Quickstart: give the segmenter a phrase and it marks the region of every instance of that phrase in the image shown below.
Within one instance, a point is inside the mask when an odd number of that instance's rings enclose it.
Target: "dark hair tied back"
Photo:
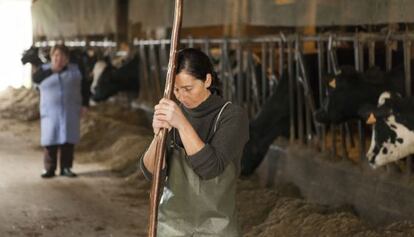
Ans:
[[[177,61],[177,65],[176,74],[180,73],[180,72],[184,71],[189,74],[200,80],[205,81],[207,74],[211,74],[212,78],[212,82],[209,90],[214,94],[221,95],[220,83],[217,74],[214,69],[214,67],[209,57],[199,49],[191,48],[186,48],[178,51]]]

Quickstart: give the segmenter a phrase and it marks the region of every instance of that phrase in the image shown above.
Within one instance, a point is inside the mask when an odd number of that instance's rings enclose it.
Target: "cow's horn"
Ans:
[[[333,88],[336,88],[336,79],[334,79],[329,82],[329,86]]]
[[[370,114],[366,122],[366,124],[367,124],[371,125],[376,123],[376,119],[373,113],[370,113]]]

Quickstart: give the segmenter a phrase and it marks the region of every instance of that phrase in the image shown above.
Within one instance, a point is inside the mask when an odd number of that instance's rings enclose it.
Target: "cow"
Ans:
[[[93,81],[91,85],[90,90],[92,94],[91,99],[96,102],[99,102],[107,100],[110,97],[121,91],[131,92],[134,94],[138,94],[140,86],[139,79],[139,64],[138,55],[134,55],[131,59],[127,60],[124,64],[117,68],[113,66],[108,58],[101,60],[97,61],[94,67],[92,72],[93,76]]]
[[[265,156],[270,146],[277,137],[289,137],[290,118],[289,99],[289,81],[288,72],[285,70],[280,78],[271,95],[263,105],[261,109],[250,123],[250,139],[244,149],[241,165],[241,176],[250,176],[260,164]],[[313,93],[315,103],[319,100],[318,87],[318,65],[317,54],[306,54],[304,57],[304,64],[310,84],[310,89]],[[293,89],[297,89],[295,85]]]
[[[333,123],[338,124],[353,119],[359,119],[358,110],[365,104],[375,105],[381,93],[385,91],[393,91],[405,95],[404,81],[405,81],[404,66],[397,66],[388,72],[384,72],[380,69],[376,67],[373,67],[364,72],[358,72],[351,66],[341,66],[337,75],[328,75],[326,80],[328,85],[328,95],[325,99],[320,108],[315,114],[315,118],[317,122],[325,124]],[[414,61],[410,63],[414,66]]]
[[[371,167],[376,168],[403,158],[414,153],[414,97],[402,98],[401,95],[395,92],[385,91],[379,97],[377,106],[368,105],[364,105],[358,112],[361,119],[365,120],[367,124],[371,124],[373,128],[370,147],[366,155]]]
[[[31,47],[23,52],[21,59],[22,64],[24,65],[28,63],[37,68],[43,64],[47,62],[45,59],[40,57],[39,50],[37,47],[31,46]]]

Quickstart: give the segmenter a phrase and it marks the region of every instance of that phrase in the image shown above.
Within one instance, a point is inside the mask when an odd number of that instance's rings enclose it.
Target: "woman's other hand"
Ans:
[[[169,129],[173,127],[178,129],[179,130],[184,126],[187,121],[184,115],[179,107],[174,101],[167,99],[164,98],[160,100],[160,102],[155,107],[154,117],[153,121],[154,133],[155,131],[155,127],[159,128],[163,127]]]

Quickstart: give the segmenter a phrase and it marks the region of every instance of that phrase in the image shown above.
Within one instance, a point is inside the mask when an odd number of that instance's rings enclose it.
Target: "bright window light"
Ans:
[[[19,87],[23,86],[28,87],[31,85],[30,80],[30,73],[31,69],[30,65],[23,66],[20,60],[22,55],[23,50],[28,49],[32,43],[32,31],[31,8],[31,4],[32,0],[0,0],[0,28],[4,33],[0,38],[0,90],[3,90],[9,86],[15,87]]]

